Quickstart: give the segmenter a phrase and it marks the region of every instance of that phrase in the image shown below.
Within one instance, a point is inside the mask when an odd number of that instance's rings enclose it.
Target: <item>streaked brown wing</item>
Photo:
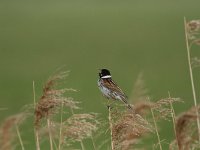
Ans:
[[[109,91],[112,91],[116,93],[120,96],[124,98],[128,98],[127,97],[125,94],[119,87],[112,79],[103,79],[104,83],[103,81],[104,87],[105,87],[109,89],[111,90]]]

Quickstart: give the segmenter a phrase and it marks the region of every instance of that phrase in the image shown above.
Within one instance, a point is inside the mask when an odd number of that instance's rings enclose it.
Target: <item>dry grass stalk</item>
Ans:
[[[149,123],[145,120],[138,114],[127,112],[122,112],[118,110],[112,110],[112,115],[111,113],[112,121],[112,135],[113,149],[116,150],[120,149],[124,150],[128,150],[129,149],[135,145],[140,141],[141,136],[151,131],[151,127]]]
[[[59,138],[59,143],[58,150],[61,150],[62,138],[62,131],[63,117],[63,102],[61,106],[61,110],[60,115],[61,113],[60,120],[60,125]]]
[[[98,150],[97,149],[93,136],[91,136],[92,143],[94,150]]]
[[[50,150],[53,150],[53,142],[51,130],[51,122],[49,118],[47,118],[47,124],[49,136],[50,148]]]
[[[21,113],[14,115],[7,118],[2,124],[0,128],[0,149],[5,150],[11,150],[13,147],[13,142],[15,141],[16,135],[14,131],[19,125],[23,123],[27,116],[27,114],[25,113]],[[22,147],[23,150],[23,144],[21,139],[18,140],[20,140],[20,144]],[[18,138],[21,138],[21,136],[19,136],[19,130],[17,130]]]
[[[171,116],[173,112],[174,113],[172,109],[171,110],[171,105],[176,102],[184,102],[179,98],[175,98],[167,97],[169,98],[164,98],[158,101],[152,105],[152,110],[154,110],[155,118],[157,120],[161,119],[162,117],[162,119],[170,121],[171,120]]]
[[[81,145],[81,149],[84,150],[85,150],[85,148],[82,140],[80,141]]]
[[[36,106],[35,111],[35,126],[38,127],[39,127],[41,119],[43,118],[47,118],[51,115],[56,113],[56,108],[60,108],[62,104],[67,107],[74,108],[72,109],[76,109],[79,108],[75,105],[78,103],[72,100],[74,99],[64,97],[63,94],[67,91],[71,90],[75,91],[72,89],[55,89],[55,86],[58,85],[59,81],[63,79],[67,76],[67,72],[62,72],[60,73],[55,75],[49,78],[49,79],[46,83],[43,89],[43,94],[40,99]]]
[[[199,106],[196,108],[194,107],[178,116],[176,120],[176,128],[177,138],[178,146],[180,150],[184,150],[195,149],[193,148],[200,145],[198,144],[198,145],[194,143],[198,143],[197,141],[198,139],[198,129],[196,127],[196,122],[195,124],[197,117],[196,112],[197,108],[199,112],[200,108],[200,106]],[[200,148],[199,146],[198,148]]]
[[[74,99],[65,97],[64,95],[66,91],[76,91],[73,89],[58,89],[56,88],[59,84],[68,74],[67,73],[69,72],[61,72],[49,78],[45,84],[43,88],[43,93],[38,103],[36,104],[35,105],[35,120],[34,122],[35,126],[36,146],[37,150],[40,150],[40,142],[39,135],[41,134],[41,130],[38,129],[41,127],[41,123],[42,119],[46,119],[47,123],[46,124],[47,126],[50,145],[50,149],[53,150],[54,146],[53,147],[54,139],[55,137],[51,135],[53,134],[52,131],[53,127],[52,126],[51,116],[54,115],[60,111],[58,111],[62,106],[68,107],[71,109],[78,109],[77,102],[76,102],[72,100]],[[34,96],[34,104],[35,102],[35,90],[33,90]],[[60,147],[61,146],[59,142],[59,149]],[[34,87],[34,81],[33,83],[33,89]]]
[[[34,133],[35,131],[36,144],[36,150],[40,150],[40,145],[39,136],[39,132],[36,128],[35,130]]]
[[[52,137],[53,137],[52,140],[52,144],[54,141],[53,139],[59,139],[59,135],[60,123],[56,122],[52,120],[49,120],[49,124],[48,122],[47,125],[45,125],[38,129],[38,132],[40,137],[45,137],[50,138],[49,135],[50,132]],[[47,139],[43,138],[40,140],[44,140],[43,141]]]
[[[25,150],[24,146],[20,133],[18,126],[18,125],[15,126],[17,134],[21,147],[22,150]]]
[[[64,147],[69,145],[71,140],[71,142],[76,142],[76,141],[80,142],[81,146],[83,150],[85,149],[82,140],[86,138],[91,138],[93,133],[99,128],[97,127],[99,123],[97,119],[97,115],[92,113],[88,114],[74,114],[74,109],[78,109],[77,102],[73,101],[73,99],[71,98],[66,98],[64,95],[65,92],[70,90],[71,91],[75,91],[72,89],[56,89],[56,87],[60,81],[66,77],[68,73],[64,72],[55,75],[49,78],[49,79],[44,86],[43,91],[43,93],[39,101],[35,106],[35,125],[37,137],[36,140],[38,139],[39,141],[39,134],[42,135],[49,135],[50,147],[51,150],[55,147],[60,150]],[[68,120],[63,121],[63,107],[68,107],[72,114],[72,116],[67,119]],[[60,112],[61,116],[60,123],[57,123],[49,119],[54,115],[59,112]],[[41,128],[41,123],[42,119],[46,119],[47,121],[45,128]],[[58,139],[58,147],[53,145],[54,143],[55,145],[54,139]],[[67,139],[67,142],[65,142],[65,139]],[[60,111],[57,110],[60,109]]]
[[[97,114],[75,114],[68,118],[67,120],[63,121],[63,139],[66,139],[74,141],[79,141],[79,142],[83,140],[83,139],[90,138],[95,131],[97,131],[99,123],[97,119]]]
[[[39,136],[39,133],[35,125],[34,127],[34,131],[36,143],[36,150],[40,150]],[[35,87],[35,83],[33,80],[33,97],[34,105],[34,109],[36,109],[36,98]]]
[[[93,135],[98,129],[99,124],[100,124],[97,118],[97,114],[92,113],[88,114],[90,113],[86,114],[74,114],[69,118],[67,120],[63,121],[62,128],[62,145],[68,148],[72,145],[71,144],[75,142],[79,142],[81,146],[81,149],[84,150],[85,148],[83,142],[84,139],[90,139],[94,136]]]
[[[176,141],[178,143],[178,139],[176,131],[176,123],[175,125],[176,121],[176,116],[172,102],[173,101],[169,101],[170,104],[171,114],[173,125],[174,132]],[[168,91],[169,99],[171,99],[170,91],[169,93]],[[180,150],[179,146],[178,144],[178,150],[179,148]]]
[[[149,102],[145,102],[147,95],[148,90],[146,89],[145,84],[143,79],[143,75],[144,74],[140,73],[134,85],[132,96],[130,96],[130,99],[131,103],[134,103],[134,112],[129,112],[118,110],[118,107],[112,108],[114,109],[109,109],[109,122],[111,130],[111,145],[112,149],[116,150],[118,149],[127,150],[135,146],[140,142],[142,136],[152,131],[152,128],[150,124],[140,116],[145,116],[148,112],[153,104]]]
[[[153,104],[152,103],[151,110],[152,116],[156,133],[158,140],[158,146],[159,146],[161,150],[162,148],[161,141],[156,121],[160,119],[162,119],[166,120],[171,121],[172,118],[174,128],[175,136],[176,137],[177,137],[175,127],[175,114],[173,106],[173,103],[178,102],[184,102],[179,98],[174,98],[170,97],[170,94],[168,98],[164,98],[160,100]]]
[[[200,40],[200,38],[197,38],[196,36],[197,32],[199,35],[200,27],[200,20],[198,20],[187,22],[185,16],[184,18],[185,35],[186,46],[187,50],[187,54],[189,69],[191,83],[192,89],[193,98],[194,102],[194,105],[197,109],[197,101],[195,88],[194,83],[192,67],[191,54],[191,47],[193,44],[194,43],[198,44]],[[197,120],[198,132],[199,138],[198,136],[199,142],[200,144],[200,122],[198,110],[196,110]]]
[[[151,107],[151,112],[154,124],[155,130],[156,130],[156,134],[158,139],[158,143],[160,148],[160,150],[162,150],[162,147],[160,137],[158,130],[158,129],[155,118],[154,113],[152,108]]]
[[[113,132],[113,127],[112,114],[111,109],[112,109],[109,105],[108,107],[108,113],[109,113],[108,117],[109,127],[110,131],[111,145],[111,150],[114,150],[114,145]]]

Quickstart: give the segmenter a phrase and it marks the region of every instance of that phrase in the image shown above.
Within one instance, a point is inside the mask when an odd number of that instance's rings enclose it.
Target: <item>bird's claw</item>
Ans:
[[[107,105],[107,107],[110,111],[112,109],[111,105]]]

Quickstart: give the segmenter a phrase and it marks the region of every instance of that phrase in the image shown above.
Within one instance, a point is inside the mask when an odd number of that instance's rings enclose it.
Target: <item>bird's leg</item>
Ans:
[[[109,99],[107,99],[107,108],[109,109],[110,108]]]
[[[111,102],[111,104],[109,98],[107,102],[107,107],[108,109],[112,108],[111,105],[112,105],[114,101]]]

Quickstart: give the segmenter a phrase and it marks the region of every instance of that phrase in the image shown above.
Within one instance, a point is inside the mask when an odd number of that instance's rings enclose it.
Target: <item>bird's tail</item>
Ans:
[[[133,109],[130,104],[127,104],[127,108],[131,110],[133,110]]]
[[[126,105],[126,106],[129,110],[134,111],[133,107],[128,103],[126,99],[122,99],[122,100]]]

